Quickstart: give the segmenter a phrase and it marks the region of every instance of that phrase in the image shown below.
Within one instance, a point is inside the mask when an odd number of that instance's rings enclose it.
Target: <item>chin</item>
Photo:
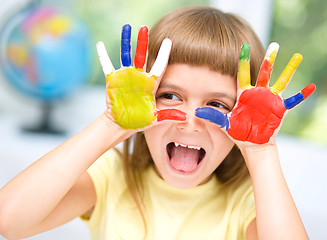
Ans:
[[[181,174],[177,174],[173,172],[168,172],[170,173],[159,174],[160,177],[168,184],[173,187],[181,189],[188,189],[193,188],[202,184],[206,183],[210,178],[210,176],[205,179],[200,179],[196,176],[186,175],[188,176]]]

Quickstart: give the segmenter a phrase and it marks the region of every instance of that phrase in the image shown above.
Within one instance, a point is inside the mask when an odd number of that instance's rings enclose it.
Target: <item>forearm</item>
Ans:
[[[46,218],[70,189],[78,179],[94,161],[106,151],[125,139],[129,137],[130,133],[121,129],[106,119],[104,115],[101,116],[79,133],[41,158],[13,179],[0,190],[0,221],[6,221],[6,224],[14,224],[23,228],[36,224]]]
[[[308,237],[301,219],[284,177],[280,164],[277,148],[275,144],[269,145],[259,145],[241,150],[244,156],[250,173],[253,184],[256,209],[256,217],[258,237],[260,239],[308,239]]]

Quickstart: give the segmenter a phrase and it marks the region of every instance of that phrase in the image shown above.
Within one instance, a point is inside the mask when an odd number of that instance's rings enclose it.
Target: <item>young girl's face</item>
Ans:
[[[234,107],[236,100],[236,81],[231,77],[210,70],[206,67],[197,67],[184,64],[173,64],[168,66],[156,94],[156,103],[158,109],[175,108],[187,113],[188,117],[186,122],[167,121],[144,131],[145,137],[158,174],[168,183],[173,186],[180,188],[189,188],[207,182],[213,172],[225,158],[232,148],[234,144],[225,133],[214,124],[199,118],[195,117],[195,111],[198,107],[209,106],[215,108],[224,113],[228,113]]]

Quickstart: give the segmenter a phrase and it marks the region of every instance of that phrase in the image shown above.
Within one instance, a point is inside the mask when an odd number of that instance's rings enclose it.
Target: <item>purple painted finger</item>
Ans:
[[[213,123],[217,124],[220,128],[226,128],[226,132],[229,128],[229,121],[226,114],[224,114],[217,110],[210,107],[204,107],[200,108],[197,108],[195,114],[197,117],[208,120]]]

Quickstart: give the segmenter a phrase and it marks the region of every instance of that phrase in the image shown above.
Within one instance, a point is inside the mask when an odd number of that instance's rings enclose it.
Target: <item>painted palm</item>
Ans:
[[[171,46],[171,42],[168,38],[163,41],[156,60],[149,74],[145,70],[145,64],[147,56],[148,38],[148,27],[142,26],[139,30],[137,45],[134,61],[134,68],[132,65],[131,42],[131,26],[127,24],[123,26],[122,30],[121,45],[121,59],[122,67],[116,72],[108,56],[103,43],[99,42],[97,46],[98,55],[106,78],[107,96],[107,104],[110,118],[123,129],[142,129],[157,121],[168,120],[178,120],[182,121],[186,119],[186,114],[178,110],[172,109],[157,110],[155,104],[155,93],[158,87],[168,61]]]
[[[274,62],[279,46],[277,43],[272,43],[268,48],[267,52],[261,67],[257,80],[256,86],[251,86],[250,71],[250,46],[247,44],[243,44],[240,55],[238,78],[238,99],[235,107],[229,114],[224,114],[212,108],[208,107],[198,108],[196,111],[196,116],[210,121],[217,124],[221,128],[225,130],[234,140],[243,141],[259,144],[267,143],[276,134],[287,111],[293,108],[309,96],[315,89],[315,85],[311,83],[298,93],[290,98],[282,99],[281,94],[288,84],[297,68],[302,60],[302,55],[298,54],[294,54],[281,75],[273,86],[269,87],[270,78]]]

